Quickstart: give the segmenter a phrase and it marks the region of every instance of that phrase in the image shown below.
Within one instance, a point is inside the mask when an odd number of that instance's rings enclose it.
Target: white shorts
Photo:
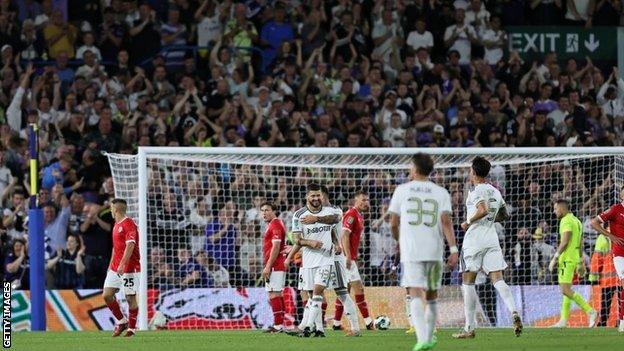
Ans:
[[[443,261],[424,261],[422,262],[402,262],[402,267],[401,286],[407,288],[411,287],[414,288],[421,288],[428,291],[435,290],[439,290],[441,286]]]
[[[346,269],[347,272],[347,279],[349,283],[362,280],[360,275],[358,266],[355,261],[352,261],[351,267],[350,269]],[[346,268],[346,264],[345,263],[345,268]]]
[[[349,283],[356,281],[361,281],[361,278],[358,267],[355,261],[352,261],[352,264],[350,269],[346,269],[346,257],[342,255],[338,256],[336,256],[335,262],[337,262],[342,265],[340,266],[345,268],[344,269],[345,273],[346,271],[346,277],[343,279],[345,280]]]
[[[265,290],[268,292],[281,292],[283,289],[285,284],[286,272],[282,271],[272,271],[268,280],[265,281]]]
[[[113,288],[118,289],[123,291],[124,295],[136,295],[138,290],[139,283],[140,277],[140,273],[137,272],[133,273],[125,273],[121,276],[114,271],[108,270],[104,284],[104,288]]]
[[[348,283],[352,280],[349,280],[349,274],[346,268],[346,260],[334,261],[334,274],[332,275],[331,288],[335,289],[347,289]],[[355,265],[354,263],[352,267]]]
[[[613,256],[613,261],[616,272],[619,279],[624,280],[624,257],[618,256]]]
[[[508,266],[504,260],[502,251],[500,247],[490,247],[474,251],[473,249],[462,250],[460,261],[460,268],[461,272],[477,272],[481,270],[486,274],[497,271],[501,271],[507,268]]]
[[[301,268],[299,274],[298,290],[311,291],[313,290],[315,285],[321,285],[328,289],[334,288],[332,289],[346,288],[347,280],[346,270],[343,262],[335,261],[333,265],[322,266],[311,268]]]

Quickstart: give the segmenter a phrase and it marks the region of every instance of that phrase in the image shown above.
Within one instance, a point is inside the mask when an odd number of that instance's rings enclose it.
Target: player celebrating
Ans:
[[[321,315],[321,306],[325,288],[338,287],[345,287],[341,289],[337,288],[336,293],[340,296],[348,296],[346,289],[346,284],[338,281],[346,278],[346,272],[341,271],[339,265],[334,264],[334,244],[332,240],[332,230],[335,230],[334,225],[325,223],[334,221],[336,216],[334,208],[322,206],[322,193],[319,184],[309,184],[306,198],[307,202],[306,207],[296,211],[293,220],[292,228],[295,244],[286,261],[287,265],[300,247],[303,251],[300,275],[301,289],[312,293],[312,297],[308,301],[301,325],[305,326],[300,336],[306,337],[310,336],[312,328],[316,326],[314,337],[325,337],[322,323],[317,323]],[[309,215],[314,216],[314,220],[309,219],[302,221]],[[355,315],[354,305],[351,314]]]
[[[359,246],[361,237],[364,227],[364,219],[361,213],[369,209],[369,196],[363,191],[359,191],[355,193],[355,198],[354,206],[345,213],[342,220],[341,247],[346,258],[345,265],[347,273],[348,285],[348,292],[355,291],[355,300],[365,322],[366,328],[370,330],[374,329],[374,325],[373,321],[370,317],[364,294],[364,289],[359,272],[357,263]],[[340,330],[343,311],[343,305],[338,297],[335,302],[334,330]]]
[[[466,232],[462,250],[462,258],[460,266],[462,272],[465,321],[465,326],[461,332],[452,335],[455,339],[475,338],[475,331],[476,323],[475,314],[478,298],[474,284],[478,271],[488,274],[493,285],[499,293],[512,317],[515,336],[520,336],[523,328],[520,317],[516,310],[515,303],[510,289],[503,279],[502,271],[507,267],[494,226],[495,222],[502,221],[508,217],[505,202],[500,192],[485,180],[491,169],[490,162],[479,156],[473,160],[470,172],[470,178],[474,188],[468,195],[466,200],[467,214],[467,220],[460,225]]]
[[[580,275],[585,275],[586,269],[582,256],[583,248],[583,224],[569,209],[569,201],[561,199],[555,202],[554,207],[554,212],[560,221],[559,225],[560,243],[556,252],[549,265],[550,272],[558,265],[558,281],[563,298],[560,315],[560,319],[553,327],[566,327],[569,315],[570,305],[570,301],[574,301],[589,317],[589,327],[594,327],[598,313],[589,305],[581,295],[572,290],[572,283],[577,267]]]
[[[325,213],[325,215],[313,214],[309,211],[305,213],[301,212],[300,225],[311,225],[316,223],[320,223],[333,226],[338,223],[342,217],[342,210],[331,206],[327,200],[328,196],[325,196],[321,203],[325,209],[334,213]],[[299,271],[298,289],[300,293],[301,299],[304,307],[302,319],[299,324],[299,328],[287,331],[287,334],[294,336],[300,336],[309,319],[310,311],[308,302],[312,292],[312,286],[307,289],[303,277],[304,269],[302,264]],[[301,248],[296,242],[285,261],[287,268]],[[316,330],[324,330],[324,325],[322,315],[318,315],[320,317],[313,321]],[[310,184],[310,187],[319,188],[322,196],[327,195],[327,191],[325,187],[315,184]],[[323,311],[326,304],[324,301],[321,305]],[[325,334],[318,333],[317,337]],[[302,209],[295,212],[299,213]],[[301,261],[304,260],[302,255]]]
[[[624,332],[624,185],[620,190],[620,198],[622,202],[614,205],[606,211],[592,219],[592,227],[597,231],[611,240],[613,260],[614,266],[622,287],[620,294],[619,323],[618,332]],[[607,231],[601,224],[605,222],[609,222],[610,231]]]
[[[115,223],[112,231],[113,241],[113,250],[108,272],[104,283],[103,298],[116,319],[116,326],[113,333],[113,338],[118,336],[127,329],[125,337],[131,337],[135,335],[138,307],[136,295],[138,290],[140,266],[139,253],[138,231],[135,222],[130,218],[126,216],[127,208],[127,202],[122,199],[113,199],[110,207]],[[128,303],[129,318],[126,320],[115,297],[115,293],[122,288]]]
[[[275,205],[269,202],[267,202],[261,205],[261,214],[264,221],[268,224],[263,239],[263,247],[264,267],[262,274],[265,281],[265,287],[268,294],[271,307],[273,311],[274,319],[274,325],[266,330],[267,333],[283,332],[284,308],[285,306],[282,293],[285,283],[285,257],[283,253],[285,243],[286,231],[284,224],[281,219],[276,217],[275,209]]]
[[[410,182],[399,185],[395,190],[390,202],[389,211],[391,215],[391,229],[393,237],[399,241],[402,270],[401,285],[407,288],[411,296],[410,304],[412,323],[416,331],[417,343],[414,347],[414,351],[431,349],[438,342],[433,334],[437,317],[437,291],[441,285],[444,249],[444,237],[451,250],[447,264],[451,267],[456,266],[458,259],[458,253],[451,221],[451,197],[446,189],[427,180],[434,167],[433,161],[429,155],[420,153],[413,156],[410,178]]]

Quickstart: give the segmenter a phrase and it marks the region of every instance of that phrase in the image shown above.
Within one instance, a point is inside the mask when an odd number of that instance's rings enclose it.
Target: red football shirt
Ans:
[[[355,207],[351,207],[345,214],[344,213],[342,226],[343,230],[347,230],[351,233],[349,234],[350,244],[350,252],[352,260],[357,260],[359,247],[362,233],[364,228],[364,221],[363,217]]]
[[[610,233],[617,237],[624,238],[624,205],[620,203],[614,205],[608,210],[599,215],[602,220],[609,223],[609,227]],[[624,257],[624,246],[617,245],[616,243],[612,243],[612,252],[614,256]]]
[[[134,242],[135,244],[132,254],[127,263],[124,273],[140,272],[140,267],[139,242],[137,224],[130,218],[127,217],[119,222],[115,223],[112,233],[113,237],[113,250],[111,262],[109,269],[116,272],[125,250],[127,242]]]
[[[286,230],[283,222],[278,218],[274,218],[267,227],[263,239],[263,249],[264,265],[268,262],[273,245],[273,242],[279,242],[279,248],[280,246],[279,254],[272,267],[272,271],[285,271],[284,260],[285,262],[284,250],[286,235]]]

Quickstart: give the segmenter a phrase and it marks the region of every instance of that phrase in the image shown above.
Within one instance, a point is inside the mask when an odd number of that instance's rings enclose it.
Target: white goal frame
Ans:
[[[148,330],[147,305],[147,282],[148,256],[147,233],[148,229],[147,216],[147,158],[151,155],[174,155],[178,154],[191,155],[268,155],[370,155],[409,155],[421,152],[433,155],[481,155],[486,156],[525,155],[529,156],[550,155],[558,155],[562,156],[549,160],[565,160],[571,158],[575,155],[597,155],[624,156],[624,147],[554,147],[532,148],[523,147],[513,148],[312,148],[269,148],[247,147],[243,148],[233,147],[215,148],[195,147],[138,147],[138,216],[140,260],[141,267],[139,291],[139,310],[138,321],[139,329]],[[384,169],[397,169],[398,165],[390,165]],[[407,164],[400,167],[406,168]],[[521,159],[516,163],[522,163]]]

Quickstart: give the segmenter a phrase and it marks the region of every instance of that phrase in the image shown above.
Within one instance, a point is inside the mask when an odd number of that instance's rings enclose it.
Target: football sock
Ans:
[[[586,313],[588,313],[593,310],[592,308],[581,295],[576,292],[575,292],[572,297],[571,299]]]
[[[509,312],[512,313],[516,311],[516,307],[511,290],[504,280],[499,280],[493,284],[495,288],[501,296]]]
[[[274,326],[280,326],[280,328],[283,324],[284,311],[283,308],[283,298],[280,296],[276,297],[274,297],[270,299],[270,304],[273,312],[274,318]]]
[[[309,303],[309,310],[310,310],[308,318],[307,326],[311,329],[315,325],[316,325],[317,330],[323,331],[324,329],[321,323],[319,330],[318,320],[320,320],[321,312],[322,314],[321,308],[323,297],[320,295],[314,295]]]
[[[425,310],[424,306],[423,301],[420,297],[412,297],[411,300],[410,305],[412,320],[416,333],[417,341],[420,342],[427,342],[427,326],[425,320]]]
[[[335,303],[335,309],[334,320],[333,324],[336,326],[340,326],[341,325],[341,321],[344,309],[344,307],[341,301],[340,302],[340,298],[336,298]]]
[[[128,328],[132,330],[136,329],[136,325],[138,312],[138,308],[133,308],[135,309],[129,309]]]
[[[410,325],[410,327],[413,327],[411,316],[411,297],[410,295],[406,295],[405,298],[405,306],[406,314],[408,322]]]
[[[473,331],[476,326],[475,315],[476,309],[476,305],[478,298],[474,284],[462,284],[463,295],[464,299],[465,325],[465,331]]]
[[[427,326],[426,342],[431,342],[435,328],[437,317],[437,300],[431,300],[427,302],[427,307],[425,313],[425,318]]]
[[[356,306],[351,297],[348,293],[338,295],[338,297],[341,301],[343,307],[344,305],[344,312],[350,325],[351,330],[358,331],[360,330],[358,321],[357,312]]]
[[[355,295],[355,300],[359,310],[361,314],[364,319],[366,325],[368,325],[372,323],[372,319],[370,317],[369,312],[366,301],[365,300],[365,295],[363,294],[357,294],[359,295]]]
[[[567,322],[569,318],[571,301],[568,297],[564,295],[562,301],[560,316],[560,320],[563,321]]]
[[[118,323],[124,320],[125,320],[125,318],[120,308],[118,301],[116,299],[111,302],[112,303],[107,303],[108,308],[110,309],[113,315],[116,319]]]
[[[306,327],[307,327],[307,323],[309,318],[309,309],[310,311],[309,304],[310,300],[305,300],[301,303],[303,303],[304,307],[302,318],[299,324],[299,328],[302,329]]]

